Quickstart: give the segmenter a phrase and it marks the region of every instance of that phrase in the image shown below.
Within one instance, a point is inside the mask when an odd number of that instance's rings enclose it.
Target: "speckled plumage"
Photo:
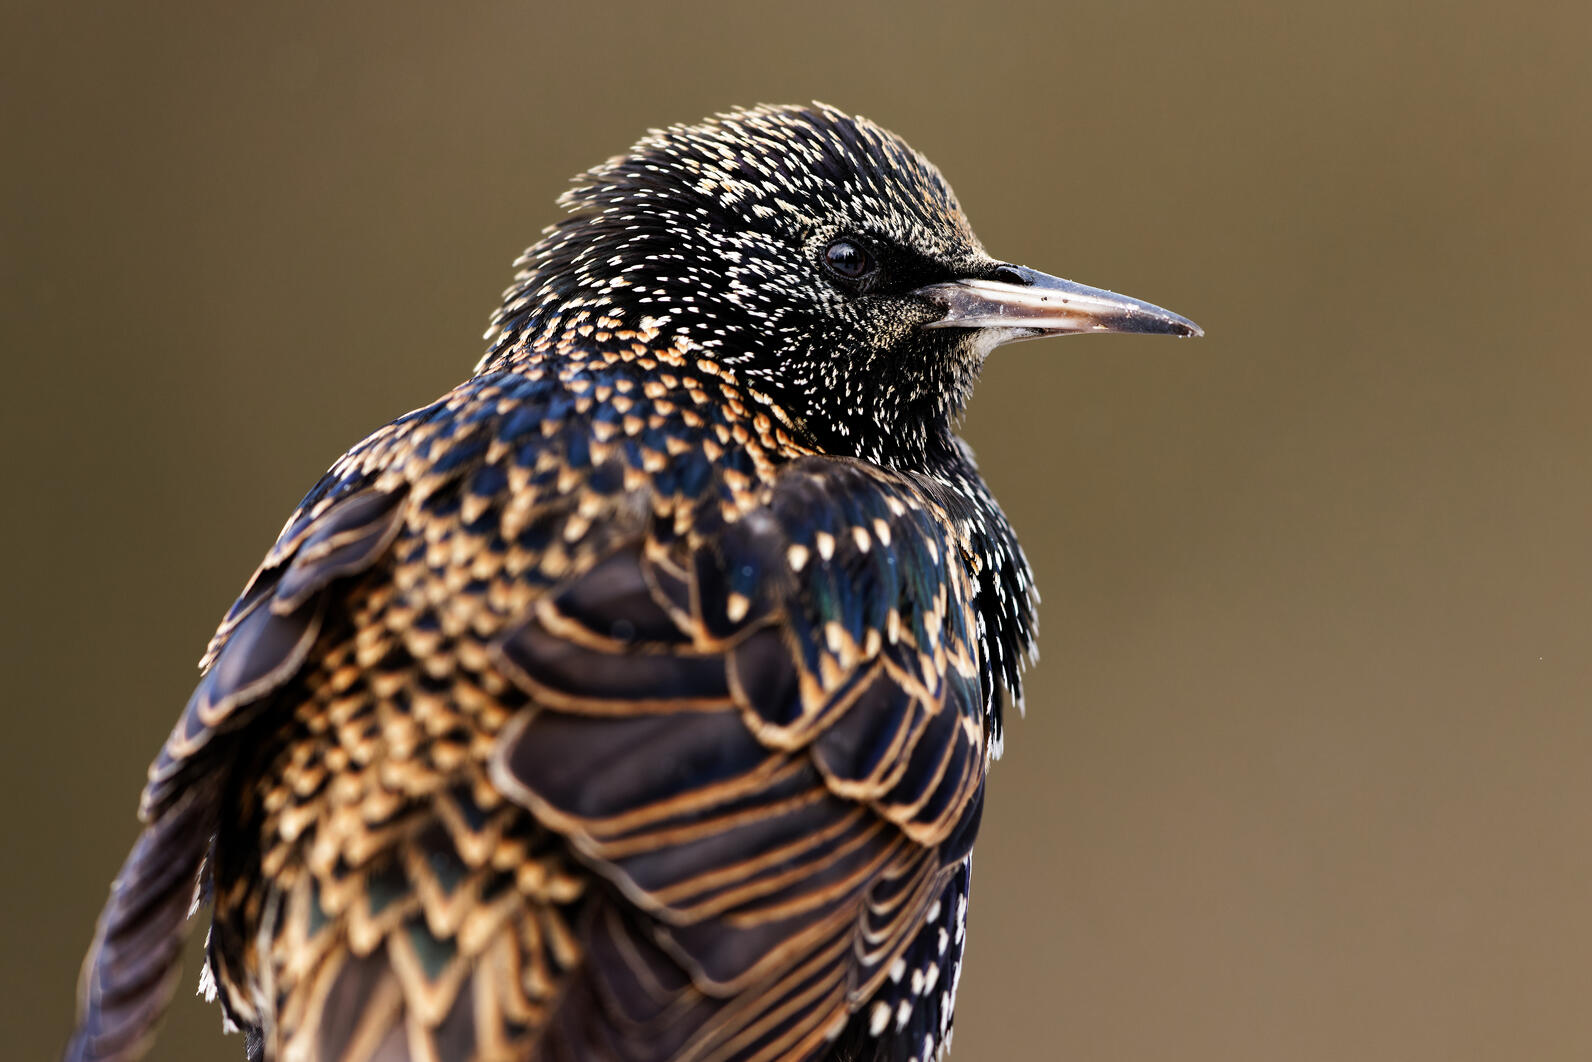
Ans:
[[[407,1059],[932,1059],[947,1047],[964,940],[971,851],[989,758],[999,750],[1002,694],[1016,695],[1033,628],[1031,577],[1013,534],[952,427],[992,341],[989,329],[926,327],[944,315],[924,286],[1011,270],[985,254],[938,171],[889,132],[826,107],[753,109],[658,133],[584,177],[563,203],[572,212],[522,258],[475,374],[443,398],[380,429],[340,459],[301,504],[210,645],[201,682],[152,769],[141,810],[148,827],[118,879],[85,968],[74,1060],[137,1058],[169,991],[194,881],[214,906],[206,979],[257,1058],[313,1062]],[[866,241],[873,288],[824,272],[823,254],[838,238]]]

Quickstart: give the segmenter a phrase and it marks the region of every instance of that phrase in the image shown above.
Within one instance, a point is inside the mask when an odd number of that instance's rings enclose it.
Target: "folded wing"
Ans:
[[[618,1058],[803,1058],[840,1030],[849,1013],[871,997],[968,851],[978,824],[987,747],[969,576],[962,557],[951,555],[943,516],[909,484],[873,467],[815,457],[783,472],[765,506],[699,538],[638,537],[538,601],[529,617],[500,642],[500,661],[538,706],[505,732],[493,765],[496,784],[568,839],[641,913],[629,920],[614,914],[595,927],[581,1007],[599,1006]],[[584,1024],[571,1015],[549,1035],[569,1037]]]

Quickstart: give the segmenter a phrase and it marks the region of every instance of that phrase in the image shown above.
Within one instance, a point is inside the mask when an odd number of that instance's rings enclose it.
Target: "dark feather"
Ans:
[[[807,461],[780,476],[766,505],[692,552],[686,583],[689,617],[658,603],[644,545],[634,542],[542,597],[533,617],[500,642],[504,661],[542,708],[505,731],[495,765],[497,785],[558,831],[646,913],[641,929],[685,965],[696,994],[722,1001],[757,983],[783,983],[825,939],[838,943],[828,969],[806,968],[787,990],[817,993],[843,1007],[848,993],[873,982],[914,933],[949,863],[938,845],[964,840],[976,818],[985,751],[976,679],[955,677],[949,661],[975,655],[967,633],[918,605],[967,593],[941,548],[912,541],[938,528],[899,479],[843,462]],[[635,1013],[663,1013],[685,990],[671,980],[644,1002],[648,981],[619,966],[586,972],[599,996],[627,999]],[[767,1006],[735,1016],[721,1007],[686,1007],[703,1024],[692,1043],[729,1045],[779,1008],[782,999],[766,988]],[[892,637],[882,618],[893,612],[915,615],[923,645]],[[787,648],[802,639],[799,630],[822,631],[811,671]],[[899,578],[902,555],[928,566]],[[806,592],[820,580],[835,589],[826,600]],[[871,640],[859,617],[882,617]],[[881,533],[891,539],[893,554],[870,544]],[[858,578],[882,566],[889,576]]]
[[[185,925],[195,900],[197,876],[209,843],[216,812],[213,790],[198,786],[188,790],[143,831],[115,880],[84,963],[79,985],[79,1026],[64,1055],[66,1062],[123,1062],[139,1058],[152,1040],[155,1026],[171,996],[179,972]]]

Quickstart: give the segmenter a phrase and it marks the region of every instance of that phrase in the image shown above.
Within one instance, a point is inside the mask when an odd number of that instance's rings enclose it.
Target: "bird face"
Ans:
[[[588,172],[561,202],[572,213],[521,259],[522,271],[493,324],[493,354],[557,334],[576,314],[597,315],[688,343],[728,369],[779,417],[820,449],[898,466],[920,464],[937,441],[947,440],[990,349],[1014,339],[1088,331],[1138,331],[1198,335],[1196,325],[1157,307],[1002,262],[985,252],[940,171],[898,137],[865,120],[817,105],[738,110],[704,123],[655,131],[624,155]]]

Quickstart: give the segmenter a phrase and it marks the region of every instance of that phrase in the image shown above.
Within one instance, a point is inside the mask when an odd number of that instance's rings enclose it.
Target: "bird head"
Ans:
[[[986,253],[938,168],[893,133],[824,105],[754,108],[650,133],[629,151],[584,174],[560,202],[571,214],[528,251],[487,336],[494,342],[482,366],[510,364],[518,351],[552,350],[574,321],[601,321],[686,345],[730,372],[754,396],[819,449],[894,465],[914,465],[951,432],[989,351],[1012,340],[1084,332],[1147,332],[1187,336],[1202,334],[1191,321],[1152,305],[1001,261]]]

